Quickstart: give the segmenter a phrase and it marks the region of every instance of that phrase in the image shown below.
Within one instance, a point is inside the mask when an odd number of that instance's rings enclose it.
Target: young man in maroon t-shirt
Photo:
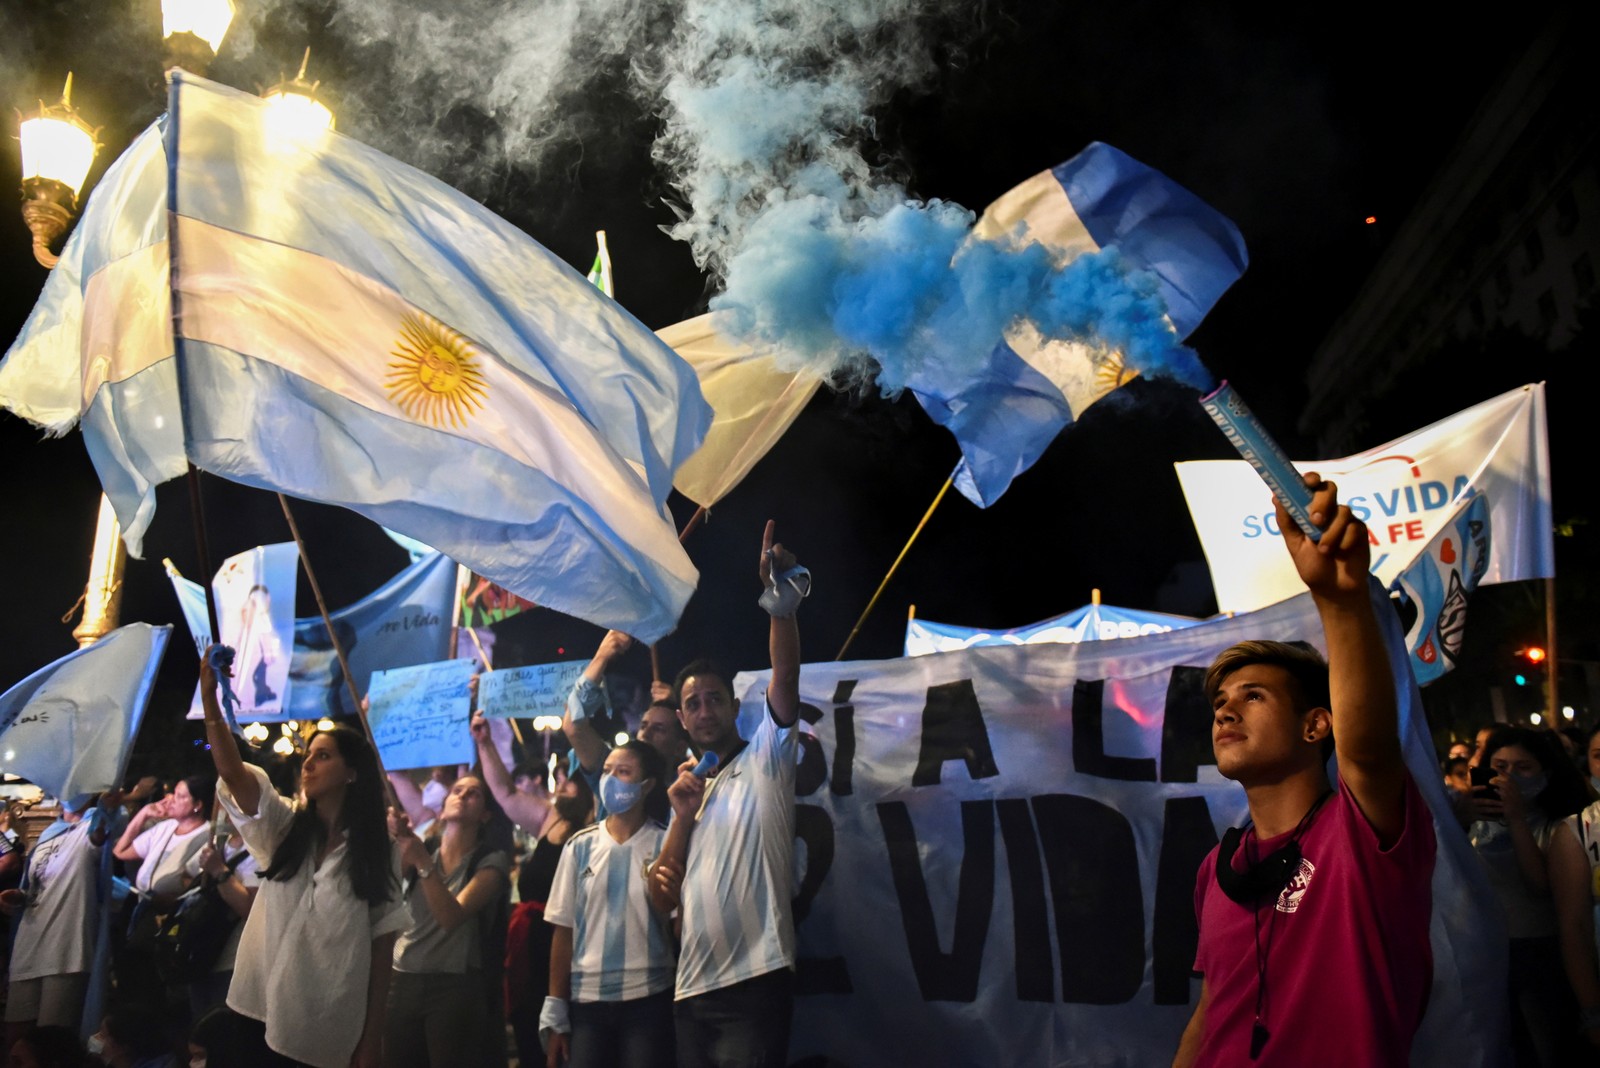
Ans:
[[[1311,513],[1324,535],[1313,543],[1278,506],[1284,541],[1317,606],[1328,649],[1328,663],[1301,647],[1272,642],[1245,642],[1222,653],[1207,674],[1206,687],[1214,708],[1213,741],[1218,770],[1245,787],[1251,822],[1242,832],[1230,831],[1200,866],[1195,895],[1200,934],[1195,969],[1203,978],[1199,1003],[1179,1046],[1174,1068],[1227,1065],[1406,1065],[1432,980],[1429,928],[1435,843],[1431,817],[1401,759],[1395,681],[1368,592],[1369,539],[1366,527],[1338,502],[1335,486],[1307,475],[1314,494]],[[1325,768],[1329,739],[1338,757],[1338,780],[1330,785]]]

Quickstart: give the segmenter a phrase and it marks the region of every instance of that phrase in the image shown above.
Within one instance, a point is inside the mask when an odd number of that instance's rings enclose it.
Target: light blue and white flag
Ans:
[[[32,781],[53,796],[64,798],[111,789],[121,784],[128,756],[148,703],[172,627],[135,623],[122,627],[36,672],[0,695],[0,770]]]
[[[265,102],[175,71],[163,146],[148,135],[108,174],[74,236],[82,295],[51,295],[9,354],[0,399],[26,416],[64,430],[75,393],[91,455],[136,551],[154,508],[153,485],[182,472],[186,462],[236,481],[346,506],[438,549],[514,593],[649,641],[670,631],[698,580],[663,506],[675,468],[697,449],[711,418],[691,368],[635,319],[540,246],[486,209],[424,174],[333,132],[305,134],[278,127]],[[174,239],[118,221],[116,202],[144,203],[156,190]],[[81,335],[77,365],[68,365],[73,335]]]
[[[1390,585],[1400,596],[1402,617],[1412,670],[1419,684],[1424,686],[1455,668],[1463,644],[1469,598],[1488,571],[1491,552],[1491,510],[1485,494],[1470,490],[1424,552]]]
[[[942,623],[918,618],[908,620],[903,655],[918,656],[979,646],[1054,643],[1074,644],[1079,642],[1137,637],[1163,633],[1196,625],[1203,621],[1194,618],[1150,611],[1128,609],[1102,604],[1090,604],[1052,618],[1020,627],[995,630]]]
[[[435,662],[448,657],[456,578],[455,563],[439,553],[431,553],[402,570],[372,594],[329,615],[349,662],[358,693],[366,693],[372,672]],[[356,715],[344,674],[321,616],[296,618],[286,701],[277,715],[259,715],[253,711],[243,713],[246,718],[261,721],[316,720],[324,716]],[[196,635],[209,632],[203,586],[185,578],[169,567],[169,575],[188,624]]]
[[[974,228],[974,237],[992,240],[1015,234],[1053,248],[1062,266],[1083,254],[1116,247],[1130,267],[1153,272],[1172,326],[1180,338],[1188,336],[1248,264],[1244,241],[1234,224],[1182,186],[1109,145],[1095,142],[1071,159],[1016,186],[989,206]],[[996,502],[1014,478],[1033,464],[1060,431],[1080,417],[1084,409],[1137,374],[1116,352],[1103,352],[1083,344],[1045,340],[1025,323],[1009,332],[983,368],[955,381],[924,374],[910,384],[929,416],[955,434],[964,456],[955,476],[955,487],[981,508]]]

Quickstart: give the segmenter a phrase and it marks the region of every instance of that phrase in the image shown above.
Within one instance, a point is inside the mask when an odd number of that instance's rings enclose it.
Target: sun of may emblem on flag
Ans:
[[[1097,396],[1102,396],[1120,387],[1139,375],[1139,370],[1128,368],[1121,353],[1113,351],[1095,361],[1096,365],[1095,377],[1098,391]]]
[[[391,400],[411,417],[437,427],[464,427],[469,417],[483,405],[487,390],[472,343],[458,332],[428,315],[418,312],[404,316],[386,382],[386,389]]]

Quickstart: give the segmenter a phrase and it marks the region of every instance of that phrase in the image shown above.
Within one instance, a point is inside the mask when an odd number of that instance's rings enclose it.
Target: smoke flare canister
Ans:
[[[1301,475],[1281,448],[1228,382],[1224,380],[1213,392],[1200,398],[1200,404],[1246,461],[1250,463],[1304,533],[1314,541],[1320,540],[1322,531],[1311,521],[1310,510],[1312,496]]]

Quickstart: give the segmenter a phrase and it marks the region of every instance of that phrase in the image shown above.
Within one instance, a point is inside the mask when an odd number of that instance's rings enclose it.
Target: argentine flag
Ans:
[[[0,403],[61,432],[80,416],[88,448],[136,553],[154,508],[154,484],[182,473],[187,462],[234,481],[344,506],[435,548],[501,586],[554,609],[652,641],[671,631],[698,580],[663,506],[675,469],[698,448],[711,418],[692,369],[634,318],[545,249],[481,206],[425,174],[334,132],[306,134],[279,126],[266,102],[174,70],[165,127],[145,132],[96,190],[62,261],[72,272],[53,279],[0,372]]]
[[[1186,338],[1248,264],[1244,241],[1233,223],[1190,192],[1116,148],[1096,142],[1071,159],[1022,183],[993,202],[978,220],[972,236],[992,240],[1017,234],[1052,248],[1061,267],[1084,253],[1116,247],[1130,267],[1154,273],[1176,335]],[[1135,376],[1116,353],[1103,353],[1081,343],[1046,341],[1026,322],[1008,333],[984,367],[962,379],[921,376],[910,385],[929,416],[955,434],[964,456],[953,479],[957,490],[982,508],[996,502],[1014,478],[1033,464],[1057,435],[1095,401]]]
[[[143,718],[172,627],[135,623],[123,627],[37,671],[0,694],[0,771],[26,778],[59,799],[119,787],[129,753]]]

